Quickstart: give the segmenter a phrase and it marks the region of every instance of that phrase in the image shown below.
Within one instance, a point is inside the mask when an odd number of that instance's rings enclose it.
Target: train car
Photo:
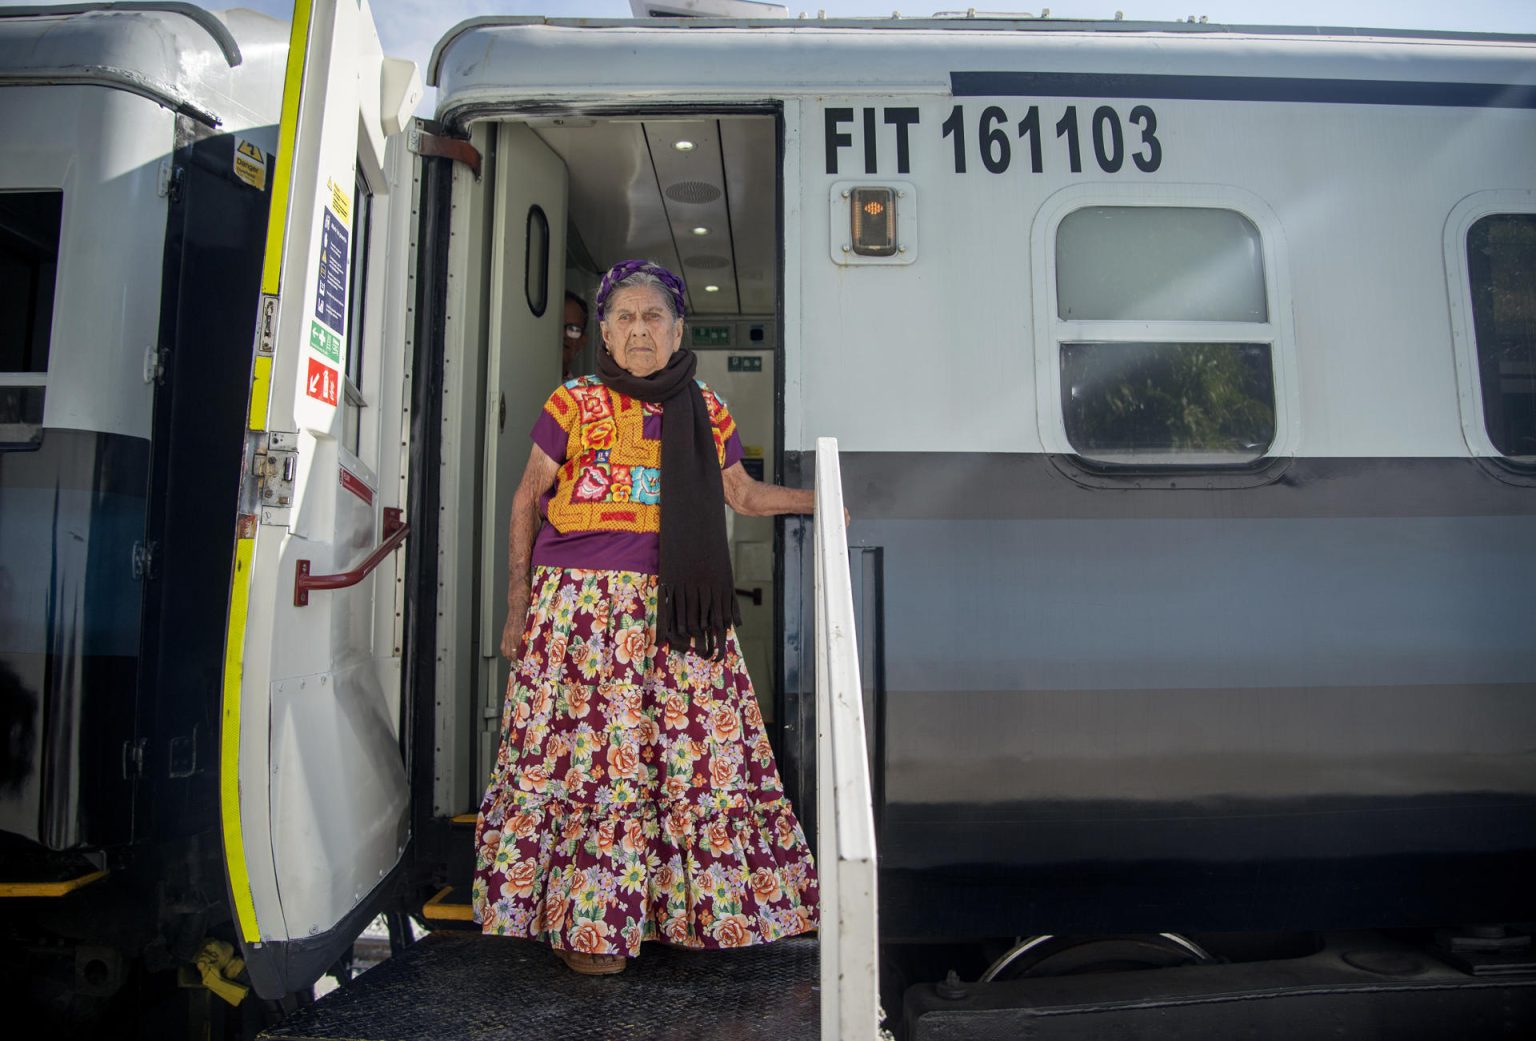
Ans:
[[[123,290],[155,272],[130,250],[71,307],[67,234],[33,267],[35,285],[54,279],[51,344],[1,378],[19,408],[43,387],[44,413],[0,459],[13,683],[12,791],[37,791],[38,827],[6,826],[18,862],[112,872],[25,921],[62,959],[61,992],[87,994],[82,949],[111,945],[64,918],[119,908],[154,815],[184,805],[204,853],[205,934],[235,944],[258,996],[276,1001],[315,982],[380,910],[463,918],[471,814],[495,753],[506,665],[499,658],[507,512],[535,410],[559,379],[560,303],[622,257],[651,256],[688,279],[690,346],[743,429],[747,463],[761,478],[808,485],[818,436],[838,437],[847,499],[878,847],[881,996],[904,1037],[1151,1036],[1152,1028],[1286,1037],[1319,1024],[1402,1036],[1515,1036],[1536,1019],[1530,878],[1536,853],[1536,653],[1522,603],[1536,576],[1536,38],[1005,18],[623,21],[493,18],[460,24],[434,50],[435,120],[406,125],[413,80],[378,52],[367,6],[315,2],[271,56],[301,69],[248,134],[195,133],[196,113],[110,88],[57,85],[30,50],[4,60],[36,81],[0,90],[0,115],[67,138],[91,117],[10,102],[24,91],[100,94],[218,143],[215,166],[261,231],[205,220],[240,255],[177,277],[229,280],[225,289]],[[791,793],[810,824],[817,814],[810,522],[735,518],[731,531],[743,644]],[[139,469],[102,459],[68,480],[47,450],[111,411],[49,412],[89,383],[115,403],[147,337]],[[13,754],[125,688],[150,718],[85,728],[112,746],[79,761]],[[110,300],[155,301],[139,334],[64,333]],[[116,812],[90,784],[120,746],[137,815]],[[176,241],[177,163],[159,213],[156,266]],[[0,149],[7,191],[58,191],[23,168]],[[144,532],[140,587],[109,566]],[[263,156],[266,189],[240,177],[243,140]],[[73,790],[91,826],[50,831]],[[112,684],[56,650],[89,646]],[[36,48],[38,14],[0,22]],[[76,622],[102,606],[132,632]],[[58,16],[73,30],[122,12]],[[67,507],[97,519],[83,545]]]

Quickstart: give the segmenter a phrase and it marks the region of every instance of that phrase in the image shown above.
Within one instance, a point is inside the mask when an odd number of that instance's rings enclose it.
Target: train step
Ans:
[[[798,937],[764,946],[717,952],[694,952],[648,942],[621,974],[604,977],[580,976],[565,968],[541,942],[438,930],[259,1036],[290,1041],[345,1039],[352,1041],[455,1041],[493,1037],[507,1041],[547,1041],[552,1038],[608,1039],[725,1037],[773,1041],[819,1037],[819,957],[816,937]]]

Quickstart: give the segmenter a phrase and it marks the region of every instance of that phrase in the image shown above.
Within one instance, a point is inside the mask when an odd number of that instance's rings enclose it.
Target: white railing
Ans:
[[[821,986],[821,1038],[825,1041],[874,1041],[879,1031],[875,834],[844,510],[836,439],[820,437],[816,444],[814,539],[817,762],[817,846],[821,901],[820,958]]]

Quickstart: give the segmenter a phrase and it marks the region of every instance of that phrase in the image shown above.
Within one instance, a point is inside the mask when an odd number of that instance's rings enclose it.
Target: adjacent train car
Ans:
[[[62,994],[88,994],[87,949],[112,948],[78,916],[122,912],[152,818],[186,807],[177,858],[197,842],[223,881],[164,887],[153,905],[184,932],[156,965],[188,960],[206,935],[235,943],[262,998],[299,992],[335,964],[373,913],[421,909],[463,874],[472,813],[499,737],[505,518],[535,410],[558,378],[562,291],[587,294],[611,262],[648,255],[687,277],[690,345],[738,419],[749,465],[764,479],[809,483],[816,437],[839,438],[848,506],[879,842],[883,996],[907,1036],[991,1036],[991,1014],[1029,1008],[1242,1007],[1252,995],[1368,994],[1366,1012],[1440,1028],[1411,995],[1503,1002],[1503,1029],[1528,1022],[1536,857],[1536,648],[1523,607],[1536,567],[1536,38],[1025,19],[575,21],[493,18],[462,23],[434,51],[435,120],[404,127],[413,80],[378,51],[367,6],[317,2],[283,44],[264,26],[274,77],[248,133],[190,88],[144,97],[118,83],[59,86],[54,67],[114,64],[43,59],[38,48],[125,12],[0,18],[1,118],[19,126],[0,154],[0,196],[33,316],[6,340],[0,538],[7,578],[7,858],[69,877],[112,870],[24,927],[72,968],[55,976]],[[796,805],[815,817],[810,523],[736,518],[729,529],[748,661]],[[28,171],[18,144],[93,132],[106,103],[158,122],[152,160],[103,162],[99,193]],[[1306,968],[1340,930],[1391,930],[1390,944],[1355,944],[1357,978]],[[243,219],[177,217],[206,167]],[[75,245],[118,228],[106,213],[144,217],[141,252]],[[187,264],[194,234],[228,245],[223,262]],[[1129,968],[1066,989],[1029,989],[1066,973]]]

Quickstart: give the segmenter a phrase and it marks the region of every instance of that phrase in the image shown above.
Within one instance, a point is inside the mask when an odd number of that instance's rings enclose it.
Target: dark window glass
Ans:
[[[1228,464],[1257,460],[1266,453],[1275,436],[1275,398],[1269,344],[1219,343],[1072,342],[1060,344],[1062,402],[1068,439],[1076,452],[1085,458],[1113,463]]]
[[[1495,448],[1504,456],[1536,463],[1536,214],[1491,215],[1476,222],[1468,233],[1467,249],[1476,345],[1486,431]]]
[[[348,301],[347,342],[347,376],[357,388],[361,388],[363,381],[363,355],[367,276],[371,226],[371,206],[372,194],[365,180],[360,175],[355,182],[352,235],[350,245],[350,281]]]
[[[62,195],[59,191],[0,192],[0,446],[32,445],[40,439],[46,390],[43,384],[48,367],[62,209]]]
[[[535,205],[530,207],[527,218],[525,248],[526,299],[533,315],[538,318],[544,314],[548,304],[550,247],[548,219],[541,207]]]
[[[0,192],[0,373],[42,373],[47,371],[62,208],[62,193],[55,191],[43,192]]]

